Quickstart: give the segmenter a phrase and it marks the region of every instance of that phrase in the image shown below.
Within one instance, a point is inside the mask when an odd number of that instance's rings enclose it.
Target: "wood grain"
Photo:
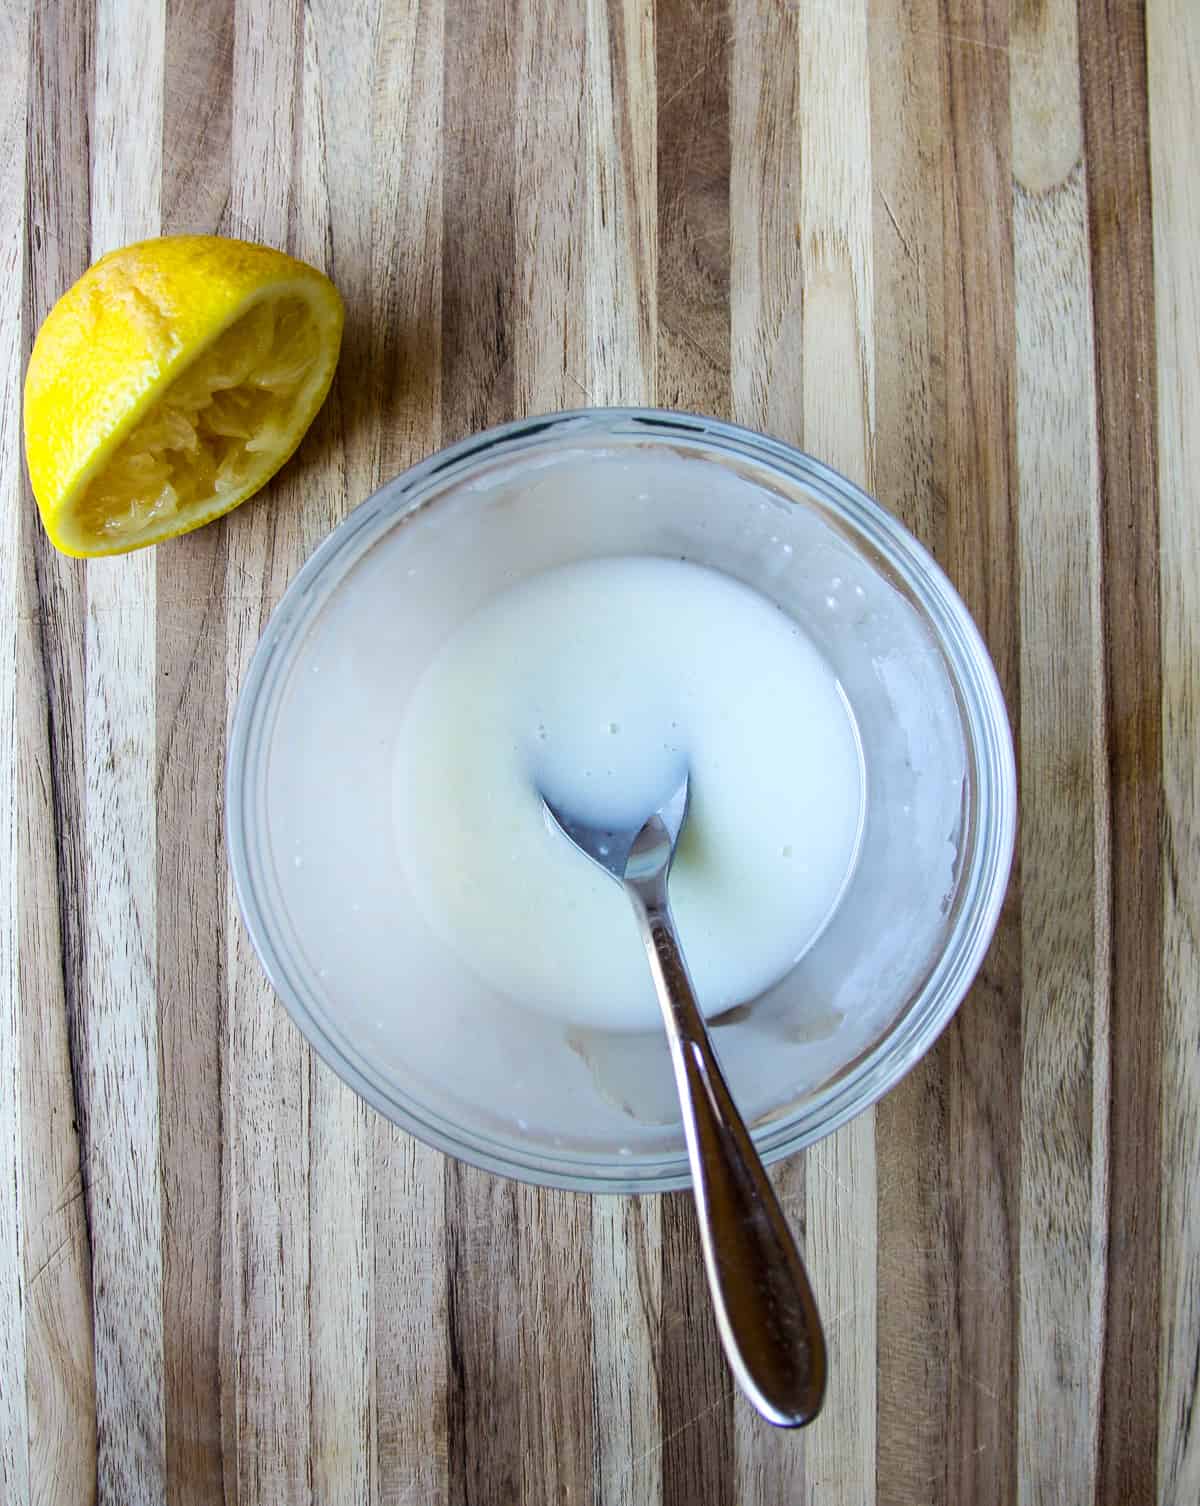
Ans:
[[[658,0],[656,7],[658,330],[657,400],[660,405],[725,416],[730,408],[730,167],[729,92],[731,17],[723,5],[690,3],[686,0]]]
[[[1106,1503],[1152,1501],[1156,1492],[1158,1429],[1162,1030],[1163,1026],[1162,709],[1160,692],[1161,673],[1152,244],[1144,16],[1141,7],[1086,3],[1080,9],[1080,50],[1084,135],[1091,171],[1088,176],[1101,500],[1100,540],[1108,769],[1108,811],[1112,852],[1108,969],[1110,1058],[1107,1277],[1100,1405],[1097,1498]]]
[[[0,371],[0,1344],[0,1498],[10,1503],[457,1506],[564,1501],[637,1506],[1193,1504],[1200,1492],[1198,1151],[1200,534],[1194,413],[1200,400],[1200,201],[1191,160],[1200,125],[1200,22],[1188,0],[511,0],[476,8],[457,0],[7,1],[0,10]],[[266,617],[318,539],[381,481],[450,440],[521,413],[592,403],[657,402],[731,417],[803,445],[875,490],[950,571],[992,647],[1017,734],[1023,812],[1014,882],[985,969],[943,1041],[877,1109],[773,1174],[812,1263],[834,1357],[828,1412],[801,1437],[766,1430],[737,1398],[719,1355],[688,1198],[588,1198],[517,1187],[446,1160],[383,1122],[313,1058],[262,978],[229,892],[221,824],[227,722]],[[344,353],[332,394],[307,440],[262,501],[154,553],[84,567],[55,554],[38,524],[21,457],[19,385],[34,334],[52,303],[107,246],[158,232],[218,231],[280,245],[330,271],[348,306]]]
[[[24,196],[27,71],[12,76],[0,112],[0,203],[20,207],[8,217],[0,244],[0,383],[0,506],[4,515],[0,538],[0,674],[4,679],[0,702],[0,978],[2,982],[0,1032],[0,1184],[12,1190],[0,1203],[0,1438],[0,1490],[6,1499],[28,1500],[30,1493],[30,1427],[26,1388],[27,1362],[23,1246],[28,1236],[22,1227],[22,1085],[17,968],[18,885],[17,624],[20,576],[20,385],[23,363],[21,302],[26,236]],[[0,56],[22,58],[29,17],[25,7],[0,11]]]
[[[17,1015],[20,1023],[22,1150],[21,1190],[26,1342],[24,1389],[29,1409],[29,1489],[31,1501],[88,1500],[94,1494],[97,1471],[97,1407],[92,1261],[90,1084],[83,1058],[83,919],[87,905],[83,843],[83,568],[52,551],[36,519],[22,460],[9,461],[22,477],[17,528],[22,574],[17,601],[16,729],[18,842]],[[25,354],[50,306],[90,262],[90,120],[92,105],[92,15],[87,5],[28,9],[25,245],[22,343]]]
[[[346,356],[334,388],[342,420],[346,508],[384,478],[436,449],[441,439],[443,234],[443,49],[446,18],[440,3],[366,8],[361,19],[358,92],[371,101],[371,128],[364,143],[358,96],[338,87],[336,65],[347,40],[344,6],[326,6],[319,74],[325,82],[325,114],[333,208],[331,266],[347,299]],[[416,1500],[442,1506],[448,1500],[448,1281],[446,1217],[449,1200],[442,1157],[376,1117],[374,1121],[370,1206],[370,1501],[393,1506]],[[368,170],[378,190],[364,197],[358,186]]]
[[[155,589],[154,557],[148,553],[88,563],[84,675],[84,815],[87,904],[84,926],[84,1062],[93,1086],[89,1107],[93,1306],[95,1327],[99,1491],[102,1497],[150,1506],[165,1493],[164,1345],[157,976]],[[104,0],[95,12],[97,57],[92,132],[92,258],[160,232],[163,16],[153,0],[129,8]],[[146,39],[148,62],[123,45],[129,28]]]
[[[580,86],[589,64],[589,7],[585,0],[536,0],[521,7],[514,26],[514,224],[516,273],[512,316],[514,409],[519,416],[588,403],[593,294],[596,181],[584,90]],[[592,1278],[593,1237],[591,1200],[578,1194],[524,1187],[518,1189],[519,1331],[518,1407],[520,1412],[521,1482],[518,1498],[535,1506],[585,1498],[590,1493],[597,1433],[592,1372],[585,1353],[552,1337],[566,1331],[590,1335],[593,1329]],[[500,1322],[512,1323],[512,1311],[500,1314]]]
[[[228,539],[225,530],[202,530],[181,539],[179,549],[156,551],[157,642],[156,653],[157,966],[162,1198],[166,1497],[171,1503],[198,1496],[222,1499],[229,1468],[222,1432],[221,1305],[227,1288],[222,1269],[222,1228],[225,1217],[223,1043],[227,1033],[227,972],[224,939],[226,875],[221,822],[225,728],[225,590]],[[192,27],[190,6],[171,4],[166,13],[162,131],[163,178],[160,208],[163,233],[220,233],[229,198],[234,6],[209,6],[204,27]]]
[[[222,1045],[227,1130],[225,1136],[228,1216],[223,1229],[223,1266],[229,1285],[222,1293],[225,1444],[235,1497],[290,1500],[304,1505],[311,1500],[310,1449],[313,1395],[310,1383],[310,1216],[312,1063],[293,1026],[277,1014],[227,886],[223,929],[227,946],[227,1035]],[[229,227],[232,234],[289,249],[293,241],[299,200],[298,163],[302,110],[303,8],[297,3],[235,9]],[[282,483],[280,506],[243,508],[228,531],[225,591],[227,716],[271,607],[303,556],[304,499],[292,470]],[[250,1330],[255,1343],[242,1345],[237,1336]]]
[[[1103,665],[1098,581],[1100,513],[1087,207],[1074,5],[1052,3],[1015,16],[1009,77],[1013,132],[1013,208],[1021,635],[1022,789],[1022,1028],[1017,1418],[1018,1470],[1022,1499],[1032,1503],[1094,1500],[1097,1435],[1079,1428],[1080,1399],[1096,1419],[1105,1258],[1096,1233],[1105,1197],[1107,1125],[1098,1110],[1107,1088],[1107,974],[1096,962],[1107,931]],[[1064,655],[1077,669],[1069,680],[1060,673]],[[1039,855],[1056,852],[1052,868]]]
[[[876,384],[875,485],[879,496],[945,565],[949,498],[935,480],[946,432],[943,201],[948,187],[943,170],[942,48],[936,0],[911,6],[892,0],[872,0],[869,23],[873,193],[874,349]],[[944,1046],[927,1056],[876,1108],[877,1286],[877,1498],[881,1506],[920,1502],[929,1506],[957,1506],[950,1479],[949,1335],[953,1333],[949,1097],[950,1064]]]
[[[654,404],[657,383],[658,181],[656,14],[647,0],[588,0],[588,159],[591,189],[588,251],[589,317],[586,399],[594,404]],[[646,1420],[660,1418],[663,1403],[657,1341],[662,1320],[661,1201],[603,1196],[593,1201],[591,1211],[591,1345],[593,1462],[590,1492],[594,1501],[662,1500],[664,1448]]]
[[[658,327],[656,393],[659,405],[729,416],[732,398],[730,362],[731,164],[730,97],[732,14],[724,8],[669,0],[656,6]],[[662,1506],[687,1506],[704,1496],[719,1506],[736,1500],[735,1432],[731,1382],[720,1357],[718,1337],[705,1286],[698,1228],[690,1199],[677,1195],[663,1199],[661,1210],[661,1300],[658,1331]]]
[[[1182,1506],[1200,1496],[1200,1227],[1196,1214],[1196,1190],[1200,1183],[1200,1145],[1195,1130],[1200,1114],[1200,1020],[1196,1007],[1200,968],[1200,787],[1195,750],[1200,740],[1200,514],[1196,506],[1200,459],[1193,416],[1200,401],[1200,274],[1186,249],[1200,232],[1200,191],[1173,141],[1192,140],[1200,129],[1200,12],[1184,3],[1154,3],[1147,11],[1154,238],[1162,678],[1164,1007],[1162,1083],[1162,1197],[1157,1499],[1165,1506]]]
[[[800,22],[797,12],[770,5],[742,4],[735,9],[732,47],[730,216],[733,227],[730,278],[732,416],[737,421],[799,444],[803,438],[804,380],[802,166],[805,144],[794,140],[790,124],[798,119],[801,84]],[[739,1407],[735,1414],[735,1501],[750,1506],[806,1500],[806,1448],[792,1436],[765,1430],[754,1415]],[[806,1193],[811,1157],[797,1157],[772,1172],[772,1181],[807,1256],[812,1256]],[[823,1270],[811,1272],[818,1301],[828,1318],[830,1295]],[[767,54],[778,61],[769,71],[760,65]]]
[[[1016,737],[1020,740],[1020,646],[1015,433],[1015,353],[1011,132],[1007,12],[976,0],[942,0],[942,87],[944,448],[935,464],[935,483],[946,498],[945,564],[984,635],[999,676]],[[948,1177],[947,1230],[953,1255],[948,1338],[947,1495],[950,1502],[1007,1503],[1017,1494],[1016,1393],[1019,1256],[1018,1154],[1020,1142],[1022,848],[1018,850],[996,937],[973,990],[947,1033]],[[979,1301],[980,1283],[987,1287],[988,1301]]]
[[[800,248],[803,368],[802,431],[793,437],[864,487],[872,490],[875,417],[870,114],[865,3],[837,8],[809,2],[798,9],[798,136],[803,168],[796,236]],[[874,1506],[876,1479],[876,1173],[874,1112],[866,1112],[808,1153],[806,1183],[806,1248],[830,1341],[841,1361],[831,1372],[826,1410],[811,1429],[806,1454],[806,1501],[851,1506]]]

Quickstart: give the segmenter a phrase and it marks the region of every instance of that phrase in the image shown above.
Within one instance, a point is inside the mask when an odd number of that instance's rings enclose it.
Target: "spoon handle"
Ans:
[[[799,1427],[811,1422],[820,1410],[825,1390],[826,1352],[819,1316],[804,1266],[777,1198],[727,1086],[701,1014],[665,898],[655,902],[628,885],[639,920],[666,1028],[683,1117],[706,1269],[719,1330],[730,1368],[761,1416],[779,1427]]]

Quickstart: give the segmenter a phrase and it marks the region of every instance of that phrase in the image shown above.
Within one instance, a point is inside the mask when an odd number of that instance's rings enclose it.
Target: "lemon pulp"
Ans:
[[[294,414],[305,405],[307,382],[318,348],[319,334],[303,298],[285,295],[259,302],[233,324],[193,365],[175,380],[87,486],[75,505],[75,525],[81,535],[128,548],[223,512],[267,470],[276,468],[278,451],[295,429]]]

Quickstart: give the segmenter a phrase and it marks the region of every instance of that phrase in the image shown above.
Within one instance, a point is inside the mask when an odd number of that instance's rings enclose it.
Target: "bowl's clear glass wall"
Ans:
[[[965,613],[929,559],[867,498],[793,452],[719,425],[638,426],[637,415],[603,413],[560,419],[534,433],[518,428],[447,465],[398,479],[358,511],[310,564],[272,623],[240,709],[231,760],[230,851],[252,936],[284,1000],[323,1054],[385,1113],[445,1148],[511,1173],[579,1186],[671,1186],[687,1174],[665,1049],[659,1037],[584,1035],[498,996],[431,935],[408,903],[391,831],[391,750],[407,693],[439,645],[483,601],[519,578],[570,560],[629,552],[680,557],[721,569],[772,598],[817,641],[838,674],[859,726],[868,781],[861,859],[836,915],[796,969],[767,995],[717,1025],[717,1043],[734,1088],[768,1153],[781,1153],[820,1135],[876,1096],[918,1057],[951,1014],[993,928],[1012,841],[1011,751],[993,675]]]

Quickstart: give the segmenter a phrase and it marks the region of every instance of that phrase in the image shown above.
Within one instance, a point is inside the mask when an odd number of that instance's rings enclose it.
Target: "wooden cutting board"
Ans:
[[[1200,942],[1200,508],[1200,190],[1200,6],[1178,0],[339,0],[4,0],[0,15],[0,517],[0,978],[0,1497],[6,1503],[260,1503],[932,1506],[1193,1506],[1200,1497]],[[266,616],[317,541],[382,479],[475,428],[536,410],[646,401],[728,416],[800,444],[875,491],[936,552],[989,640],[1018,732],[1023,820],[1012,890],[984,973],[939,1046],[884,1103],[777,1172],[780,1191],[805,1240],[833,1350],[828,1409],[803,1437],[766,1431],[733,1393],[707,1309],[687,1198],[589,1199],[514,1186],[449,1162],[380,1121],[314,1059],[264,982],[235,914],[222,847],[223,751],[230,709]],[[92,259],[121,242],[179,231],[216,231],[281,245],[327,269],[349,306],[346,346],[332,396],[300,452],[259,503],[161,550],[85,567],[56,556],[39,531],[21,460],[19,381],[38,322]]]

